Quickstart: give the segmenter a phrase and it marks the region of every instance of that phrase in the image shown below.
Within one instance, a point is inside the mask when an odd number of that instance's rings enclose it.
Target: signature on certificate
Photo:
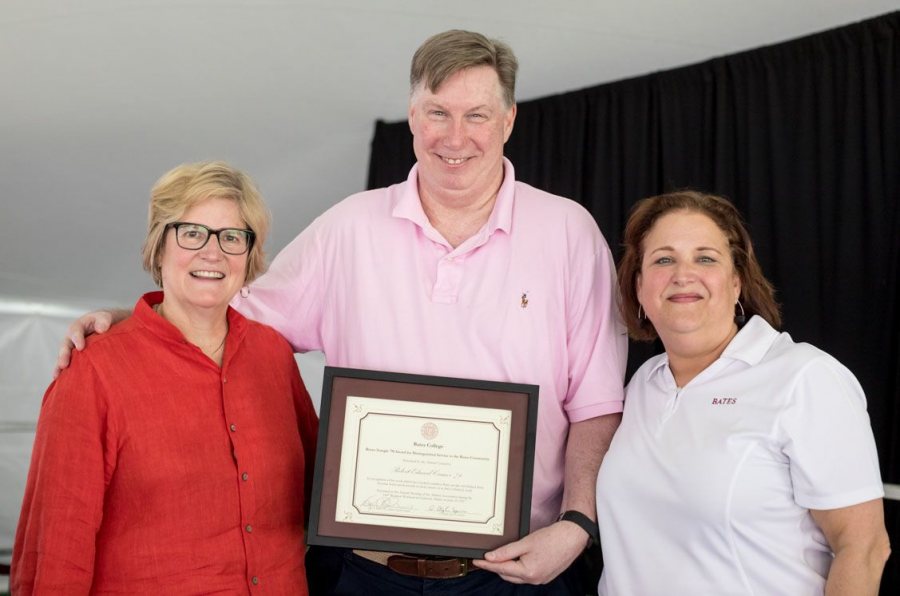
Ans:
[[[387,494],[375,494],[364,499],[360,504],[360,508],[382,512],[408,512],[412,510],[412,506],[408,504],[403,504],[399,496]]]
[[[464,509],[460,509],[451,505],[441,504],[431,504],[428,509],[431,512],[446,515],[457,516],[462,515],[466,515],[470,512]]]

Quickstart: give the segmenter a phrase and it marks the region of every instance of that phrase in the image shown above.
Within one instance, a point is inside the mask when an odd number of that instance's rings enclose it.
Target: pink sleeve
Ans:
[[[278,254],[265,274],[253,282],[246,297],[241,297],[240,292],[232,302],[232,306],[248,318],[273,327],[290,343],[296,353],[323,349],[319,330],[321,321],[324,296],[323,269],[325,256],[320,246],[320,235],[317,231],[318,219],[299,235]]]
[[[582,222],[588,229],[581,232],[589,242],[574,243],[570,254],[571,272],[568,293],[567,334],[568,339],[569,383],[565,406],[570,422],[575,422],[622,411],[624,402],[623,382],[627,358],[627,336],[618,311],[616,274],[612,256],[592,217],[589,222]],[[585,217],[591,218],[585,211]]]

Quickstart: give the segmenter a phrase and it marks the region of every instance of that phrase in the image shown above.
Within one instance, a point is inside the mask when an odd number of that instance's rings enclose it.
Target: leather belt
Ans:
[[[452,558],[436,556],[412,556],[395,553],[388,553],[376,551],[354,550],[354,554],[387,567],[393,571],[404,575],[427,579],[447,579],[463,577],[468,573],[478,569],[471,565],[471,559],[463,558]]]

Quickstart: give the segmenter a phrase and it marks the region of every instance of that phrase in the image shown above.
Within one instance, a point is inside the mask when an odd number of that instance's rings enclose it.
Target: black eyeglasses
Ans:
[[[245,254],[252,246],[255,235],[253,231],[248,229],[230,228],[212,229],[201,224],[182,222],[174,222],[166,225],[166,229],[174,228],[176,232],[176,242],[181,248],[189,250],[199,250],[206,245],[211,235],[215,235],[221,250],[226,254],[235,255]]]

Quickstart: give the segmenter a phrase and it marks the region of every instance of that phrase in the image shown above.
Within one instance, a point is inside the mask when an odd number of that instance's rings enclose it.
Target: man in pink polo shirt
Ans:
[[[322,350],[329,365],[535,384],[540,392],[530,535],[487,554],[473,565],[484,570],[439,580],[425,572],[416,578],[388,569],[385,554],[311,549],[307,563],[312,593],[369,594],[435,593],[574,594],[571,572],[563,573],[596,536],[595,485],[598,468],[621,417],[627,344],[614,297],[615,271],[610,251],[593,218],[580,205],[516,181],[512,164],[502,156],[516,116],[514,91],[517,62],[509,46],[473,32],[449,31],[429,38],[412,58],[409,118],[417,161],[405,183],[350,196],[321,215],[276,257],[270,268],[234,306],[244,314],[279,329],[297,351]],[[71,335],[77,346],[84,326],[75,323]],[[83,316],[86,327],[108,325]]]

